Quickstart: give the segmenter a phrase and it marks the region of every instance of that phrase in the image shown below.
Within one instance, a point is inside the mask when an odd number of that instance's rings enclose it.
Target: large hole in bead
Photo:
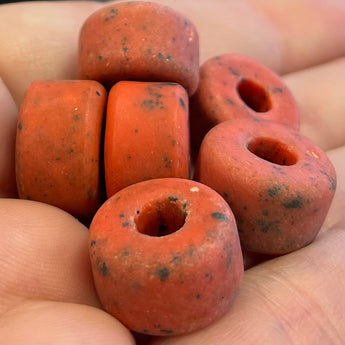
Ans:
[[[247,79],[243,79],[238,83],[237,88],[238,93],[240,97],[246,105],[252,109],[257,112],[265,112],[269,111],[272,107],[271,101],[270,97],[268,93],[263,87],[256,83],[252,81]]]
[[[248,148],[250,152],[263,159],[272,163],[280,165],[289,166],[297,163],[297,155],[293,151],[288,145],[277,140],[270,138],[262,137],[260,138],[255,138],[248,144]]]
[[[136,219],[136,225],[139,232],[147,235],[159,237],[168,235],[173,233],[177,231],[184,226],[185,222],[186,214],[182,209],[182,205],[179,201],[178,203],[175,198],[170,198],[173,200],[167,199],[161,200],[148,204],[140,213]]]

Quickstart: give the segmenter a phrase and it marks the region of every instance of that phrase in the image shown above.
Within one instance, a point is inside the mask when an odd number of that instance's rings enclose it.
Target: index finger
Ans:
[[[201,62],[215,55],[232,52],[244,54],[254,58],[279,73],[287,73],[336,58],[344,54],[344,5],[342,1],[305,0],[291,1],[259,0],[234,1],[162,0],[161,2],[185,14],[196,24],[200,35],[200,52]],[[4,5],[0,7],[0,74],[9,88],[17,104],[21,103],[24,92],[30,82],[35,79],[63,79],[75,77],[78,33],[83,22],[88,15],[104,4],[93,2],[72,2],[38,2]]]

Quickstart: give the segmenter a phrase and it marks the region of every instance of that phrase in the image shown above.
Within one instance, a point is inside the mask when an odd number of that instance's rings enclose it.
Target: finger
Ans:
[[[186,1],[182,0],[164,0],[164,4],[171,6],[188,16],[197,26],[200,36],[200,48],[201,62],[216,55],[232,52],[241,53],[252,57],[278,72],[283,73],[301,69],[311,65],[315,65],[344,54],[343,10],[345,5],[339,0],[335,2],[303,0],[287,1],[256,1],[250,0],[246,2],[221,0],[201,3],[197,0]],[[75,77],[78,32],[83,22],[89,14],[104,4],[81,2],[39,2],[1,6],[0,11],[0,73],[6,82],[17,104],[21,103],[25,89],[33,79],[59,79]],[[8,23],[16,23],[13,27]]]
[[[37,79],[70,79],[76,77],[76,66],[77,42],[80,27],[87,16],[104,4],[95,2],[74,1],[53,2],[34,2],[0,5],[0,52],[0,74],[10,90],[17,105],[20,105],[26,89],[30,82]]]
[[[0,273],[1,278],[0,289],[0,315],[25,299],[35,299],[60,301],[87,304],[99,307],[99,302],[94,288],[89,259],[87,240],[87,228],[65,212],[54,207],[41,203],[26,200],[0,199],[0,230],[1,234]]]
[[[201,45],[201,62],[217,54],[236,52],[247,55],[263,63],[280,74],[303,69],[307,67],[319,64],[344,55],[344,2],[340,0],[333,1],[315,0],[289,0],[278,1],[274,0],[220,1],[197,1],[171,0],[165,2],[189,16],[195,23],[199,30]]]
[[[343,248],[344,230],[336,230],[325,234],[312,244],[294,253],[264,263],[246,271],[241,291],[232,308],[224,317],[204,330],[176,338],[156,339],[151,343],[156,344],[255,344],[340,344],[344,342],[344,292],[344,252]]]
[[[338,0],[333,1],[315,0],[247,0],[254,10],[262,13],[271,24],[273,29],[277,32],[276,42],[280,55],[279,73],[284,74],[313,66],[344,56],[344,11],[345,5],[344,1]],[[261,31],[255,31],[251,33],[255,35]],[[268,55],[270,52],[270,48],[266,47]]]
[[[134,340],[129,331],[119,322],[108,314],[96,308],[80,304],[45,301],[26,301],[0,318],[0,343],[3,344],[104,344],[134,344]]]
[[[17,193],[16,187],[14,153],[17,115],[18,111],[13,99],[2,79],[0,77],[0,197],[16,197]]]
[[[313,67],[303,71],[289,74],[284,76],[284,80],[293,93],[301,112],[301,133],[308,137],[324,150],[336,148],[344,145],[344,124],[345,101],[344,97],[345,91],[344,77],[345,65],[345,59],[341,58],[328,63]]]

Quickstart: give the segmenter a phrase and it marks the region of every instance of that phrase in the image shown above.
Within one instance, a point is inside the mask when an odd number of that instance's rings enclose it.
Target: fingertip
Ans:
[[[76,77],[76,70],[78,47],[78,37],[80,28],[87,17],[104,4],[103,2],[89,1],[25,1],[0,6],[0,72],[18,107],[22,102],[25,92],[32,80],[61,79],[72,79]]]
[[[123,326],[120,322],[105,312],[97,308],[79,304],[37,300],[29,300],[20,304],[2,316],[0,327],[0,343],[5,344],[21,344],[25,343],[36,344],[112,344],[134,345],[135,343],[130,331]]]
[[[0,291],[0,312],[10,307],[21,299],[47,299],[66,302],[86,304],[99,307],[99,301],[94,287],[88,252],[88,235],[87,228],[66,212],[55,207],[42,203],[28,200],[0,199],[0,228],[2,248],[0,255],[0,274],[1,278]]]

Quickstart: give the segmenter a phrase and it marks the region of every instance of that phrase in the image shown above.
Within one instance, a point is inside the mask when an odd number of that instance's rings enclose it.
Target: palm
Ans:
[[[222,53],[234,51],[252,56],[283,75],[286,82],[295,95],[302,112],[302,133],[308,136],[327,152],[338,172],[338,189],[333,203],[320,235],[313,244],[297,252],[255,266],[246,271],[241,292],[230,312],[219,321],[205,329],[179,338],[151,339],[151,343],[321,343],[344,343],[344,273],[343,269],[344,255],[342,243],[344,236],[344,162],[343,101],[344,87],[342,77],[344,68],[343,23],[344,5],[340,2],[307,1],[277,2],[273,1],[217,2],[180,1],[170,3],[191,18],[199,28],[201,39],[201,60]],[[131,334],[116,320],[101,310],[92,281],[87,249],[87,229],[64,211],[40,203],[2,198],[0,202],[0,217],[2,245],[0,256],[0,342],[61,343],[134,343]],[[0,101],[2,105],[0,120],[0,196],[15,196],[13,172],[16,105],[20,106],[26,88],[32,79],[61,79],[74,77],[78,31],[84,18],[102,4],[65,2],[67,3],[32,3],[0,6],[0,74],[11,92],[13,99],[0,82]],[[323,24],[328,30],[319,30]],[[305,18],[311,22],[304,23]]]

